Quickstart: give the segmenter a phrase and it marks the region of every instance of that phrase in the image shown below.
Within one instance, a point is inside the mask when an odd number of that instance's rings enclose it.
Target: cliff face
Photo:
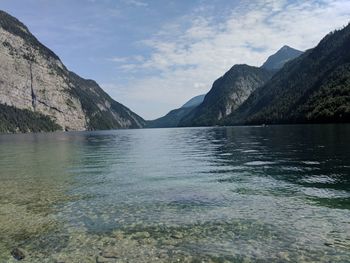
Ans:
[[[143,127],[144,120],[122,105],[113,100],[94,82],[93,88],[90,87],[90,92],[85,92],[90,81],[79,78],[79,84],[76,75],[68,71],[58,57],[50,50],[44,46],[29,32],[28,28],[16,19],[4,12],[0,11],[0,103],[20,109],[29,110],[47,116],[64,130],[77,130],[115,128]],[[91,120],[102,122],[101,126],[97,123],[91,124]],[[112,105],[120,106],[112,109]],[[103,119],[108,114],[108,120]],[[104,121],[108,122],[107,126]]]
[[[101,89],[95,81],[83,79],[71,71],[69,74],[73,85],[71,92],[74,96],[78,97],[80,101],[86,117],[87,127],[90,130],[121,128],[141,128],[145,126],[146,122],[139,116],[123,105],[115,101],[105,92]]]

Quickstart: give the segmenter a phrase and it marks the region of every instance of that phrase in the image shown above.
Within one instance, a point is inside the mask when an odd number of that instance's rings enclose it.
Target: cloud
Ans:
[[[139,47],[148,48],[152,51],[146,59],[143,55],[141,60],[131,59],[117,59],[121,70],[130,76],[124,93],[119,96],[146,118],[158,117],[170,110],[181,105],[187,100],[196,95],[205,93],[211,88],[212,82],[226,72],[232,65],[244,63],[256,66],[260,66],[267,57],[286,44],[299,49],[304,50],[315,46],[322,37],[330,31],[340,27],[349,22],[350,6],[349,1],[341,0],[337,1],[331,0],[292,1],[282,0],[258,0],[254,1],[242,1],[227,15],[218,20],[217,15],[208,13],[206,8],[194,11],[171,23],[165,24],[157,34],[136,43]],[[149,105],[160,104],[158,110],[154,110]]]
[[[138,0],[123,0],[123,2],[129,5],[132,5],[138,7],[147,7],[148,5],[148,3]]]
[[[128,61],[128,58],[126,57],[114,57],[107,59],[107,60],[118,63],[124,63]]]
[[[140,55],[133,55],[135,56],[125,57],[121,57],[115,56],[117,57],[108,58],[107,60],[118,63],[124,63],[128,62],[130,63],[134,63],[138,62],[139,63],[144,61],[145,60],[144,56]]]

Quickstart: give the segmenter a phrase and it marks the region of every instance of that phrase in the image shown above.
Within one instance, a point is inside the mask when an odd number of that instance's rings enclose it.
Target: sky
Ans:
[[[312,48],[329,32],[347,25],[350,21],[350,0],[344,0],[157,0],[0,0],[0,8],[21,20],[39,40],[56,53],[68,68],[83,77],[96,80],[111,97],[127,106],[145,119],[154,119],[164,115],[169,111],[179,107],[192,97],[209,91],[213,82],[235,64],[247,64],[260,67],[266,59],[285,44],[300,50]]]

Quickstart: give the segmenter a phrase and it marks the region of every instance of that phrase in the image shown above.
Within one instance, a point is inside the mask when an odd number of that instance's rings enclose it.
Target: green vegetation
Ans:
[[[301,119],[301,121],[307,120],[309,122],[350,122],[350,64],[348,63],[337,68],[328,76],[323,81],[323,83],[318,90],[313,93],[296,111],[296,116],[301,116],[306,119]]]
[[[31,132],[47,132],[59,130],[62,130],[62,127],[61,127],[48,117],[44,115],[30,111],[31,110],[24,110],[18,109],[14,107],[5,105],[0,103],[0,133]]]

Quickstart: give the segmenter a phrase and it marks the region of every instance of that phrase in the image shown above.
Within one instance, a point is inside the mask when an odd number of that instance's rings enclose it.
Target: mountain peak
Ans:
[[[287,45],[284,45],[280,50],[280,51],[283,50],[294,49],[295,51],[295,49]]]
[[[30,35],[30,33],[27,27],[21,22],[16,18],[12,16],[4,11],[0,10],[0,27],[1,27],[7,31],[8,31],[16,35],[24,37],[23,36],[24,34],[29,35]]]
[[[59,60],[58,56],[52,51],[48,48],[46,47],[40,42],[37,39],[34,35],[32,35],[28,28],[20,21],[16,18],[12,16],[4,11],[0,10],[0,28],[12,34],[21,38],[26,42],[32,47],[40,51],[44,56],[53,58]]]
[[[293,48],[287,45],[284,45],[283,47],[279,49],[276,53],[270,56],[267,60],[261,67],[270,70],[278,70],[282,68],[286,62],[287,62],[296,58],[302,54],[303,52]]]

